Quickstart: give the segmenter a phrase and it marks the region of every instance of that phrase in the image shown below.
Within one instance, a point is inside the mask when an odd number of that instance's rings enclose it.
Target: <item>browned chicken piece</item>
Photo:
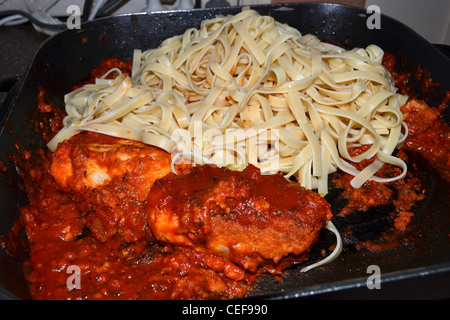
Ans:
[[[132,242],[147,238],[151,236],[145,217],[144,203],[155,180],[164,176],[170,172],[171,155],[158,148],[135,141],[113,137],[91,132],[83,132],[59,144],[55,152],[51,168],[51,173],[60,189],[70,194],[77,202],[80,209],[85,215],[86,225],[98,240],[104,242],[117,233],[124,237],[125,242]]]
[[[51,169],[52,175],[61,188],[70,192],[85,192],[95,188],[105,186],[115,180],[126,180],[130,191],[134,197],[142,201],[146,199],[150,188],[156,179],[163,177],[170,172],[171,155],[161,149],[136,141],[118,138],[91,132],[83,132],[61,143],[55,152]]]
[[[171,173],[152,186],[147,205],[148,222],[155,237],[160,241],[177,245],[192,247],[200,251],[208,251],[226,258],[251,272],[256,272],[259,266],[276,264],[285,257],[291,254],[300,256],[308,252],[312,245],[317,241],[320,230],[325,227],[332,216],[329,204],[318,194],[302,187],[296,183],[290,182],[280,175],[264,175],[253,165],[240,172],[208,165],[192,168],[189,174],[177,176]]]

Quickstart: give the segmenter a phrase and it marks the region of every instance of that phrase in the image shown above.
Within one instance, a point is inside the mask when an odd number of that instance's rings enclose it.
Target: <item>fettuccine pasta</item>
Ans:
[[[393,155],[394,150],[406,139],[407,131],[400,108],[406,101],[406,97],[398,94],[389,73],[382,65],[383,50],[376,46],[347,50],[321,41],[313,35],[303,35],[297,30],[248,8],[233,16],[221,16],[203,21],[199,29],[189,28],[184,34],[167,39],[159,47],[145,51],[135,49],[131,75],[121,74],[112,81],[103,77],[70,93],[65,96],[67,116],[64,120],[64,128],[49,142],[48,147],[54,151],[58,143],[85,129],[119,137],[137,140],[159,147],[174,155],[174,160],[189,158],[198,164],[213,163],[240,170],[250,163],[267,172],[280,172],[287,178],[294,176],[302,186],[326,195],[328,188],[328,175],[338,169],[353,175],[352,185],[357,188],[370,179],[381,182],[387,182],[403,177],[407,170],[406,163]],[[401,168],[402,174],[389,178],[376,177],[377,171],[385,162]],[[362,171],[356,169],[351,163],[358,163],[373,156],[376,160]],[[369,147],[361,155],[351,157],[347,148],[362,145]]]

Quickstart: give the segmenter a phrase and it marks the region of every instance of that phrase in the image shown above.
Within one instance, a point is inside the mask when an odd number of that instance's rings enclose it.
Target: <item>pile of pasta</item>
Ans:
[[[200,27],[188,29],[185,33],[165,40],[159,47],[144,51],[135,49],[131,76],[114,69],[108,71],[120,73],[114,80],[107,79],[108,72],[94,84],[88,84],[65,95],[65,105],[67,116],[64,120],[64,127],[47,145],[53,151],[58,143],[84,130],[95,131],[114,136],[141,141],[161,148],[173,154],[174,162],[181,158],[192,160],[195,164],[212,163],[239,171],[251,163],[265,172],[280,172],[287,178],[295,177],[302,186],[326,195],[328,188],[328,175],[338,169],[353,175],[352,186],[358,188],[369,179],[386,182],[401,178],[407,173],[406,163],[392,154],[406,139],[407,131],[400,108],[408,98],[399,94],[388,71],[382,65],[383,51],[376,45],[349,50],[321,41],[313,35],[302,35],[299,31],[268,16],[262,16],[252,9],[245,9],[237,15],[216,17],[202,22]],[[401,168],[401,175],[390,178],[377,177],[376,173],[385,162]],[[375,157],[375,161],[361,171],[351,164]],[[352,157],[348,151],[350,147],[367,146],[361,154]]]

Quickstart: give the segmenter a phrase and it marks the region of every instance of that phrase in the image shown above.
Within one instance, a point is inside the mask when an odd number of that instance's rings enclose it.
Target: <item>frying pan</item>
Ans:
[[[143,50],[157,46],[166,38],[183,33],[189,27],[198,27],[203,19],[211,18],[219,14],[236,14],[242,10],[238,7],[122,15],[100,19],[82,24],[80,30],[66,30],[54,36],[41,45],[26,73],[10,92],[6,102],[0,111],[0,123],[2,130],[0,137],[0,158],[8,167],[7,173],[0,176],[0,204],[2,211],[0,218],[0,234],[4,235],[8,233],[21,205],[25,204],[27,199],[18,186],[20,180],[7,156],[15,151],[15,142],[20,141],[24,148],[31,149],[45,146],[27,119],[36,107],[38,91],[41,87],[53,105],[63,107],[63,97],[73,84],[85,78],[105,57],[132,58],[133,49],[139,48]],[[423,161],[416,156],[417,171],[427,190],[426,197],[415,210],[415,215],[405,235],[409,240],[409,245],[378,252],[366,250],[357,250],[347,241],[341,255],[332,263],[305,273],[300,272],[301,266],[296,266],[286,271],[281,282],[270,276],[264,276],[258,280],[250,297],[273,299],[314,298],[450,298],[450,222],[448,216],[450,204],[449,183],[443,180]],[[347,48],[364,47],[373,43],[402,58],[412,67],[417,63],[430,71],[434,81],[439,82],[443,90],[450,90],[450,60],[443,52],[433,46],[405,25],[387,16],[381,15],[381,29],[369,29],[366,23],[369,16],[363,9],[341,5],[320,3],[301,3],[252,6],[262,14],[269,15],[298,29],[304,34],[309,33]],[[30,299],[22,274],[20,262],[11,259],[1,250],[0,265],[0,299]],[[336,221],[345,228],[347,223],[363,228],[365,236],[378,232],[379,227],[383,225],[388,208],[378,208],[376,223],[356,219],[350,222]],[[335,241],[325,230],[311,252],[311,260],[318,259],[322,248],[326,248]],[[379,266],[381,289],[370,289],[367,285],[370,275],[370,265]],[[330,194],[329,201],[334,205],[339,205],[337,198]]]

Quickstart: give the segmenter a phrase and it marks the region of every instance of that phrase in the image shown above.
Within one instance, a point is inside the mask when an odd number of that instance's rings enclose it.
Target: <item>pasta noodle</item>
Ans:
[[[64,128],[49,142],[48,147],[54,151],[58,143],[83,130],[95,131],[118,137],[133,139],[157,146],[173,154],[174,161],[188,158],[196,163],[212,163],[238,170],[251,163],[265,172],[280,172],[287,178],[294,176],[302,186],[326,195],[328,188],[328,175],[338,169],[353,175],[352,186],[357,188],[370,179],[382,182],[398,179],[406,175],[407,165],[392,153],[406,139],[407,131],[400,108],[408,98],[397,93],[390,74],[381,64],[383,52],[378,46],[348,50],[321,41],[313,35],[302,35],[295,29],[249,9],[245,9],[233,16],[220,16],[202,22],[199,29],[189,28],[184,34],[167,39],[159,47],[145,51],[135,49],[131,76],[122,73],[111,81],[105,77],[65,95],[67,116],[64,120]],[[385,163],[392,164],[402,169],[401,175],[391,178],[376,177],[377,170]],[[348,151],[348,147],[368,145],[366,152],[352,158]],[[377,159],[362,171],[351,165],[373,157]]]

